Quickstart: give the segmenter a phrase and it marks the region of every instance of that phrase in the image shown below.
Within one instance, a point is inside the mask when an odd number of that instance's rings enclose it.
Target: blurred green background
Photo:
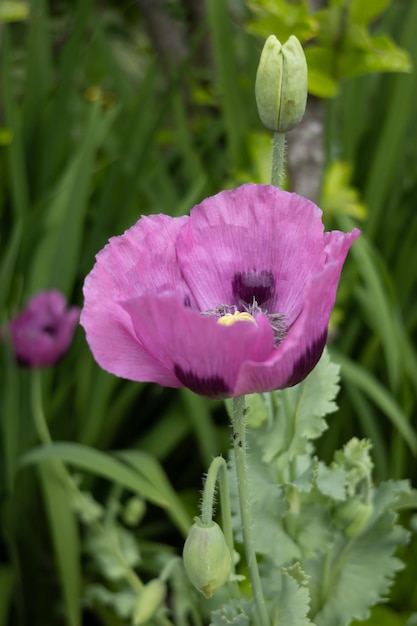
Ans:
[[[149,213],[185,214],[204,197],[247,181],[269,182],[271,138],[259,122],[254,95],[255,74],[263,42],[273,32],[282,42],[293,32],[304,44],[310,71],[310,98],[303,126],[289,134],[287,188],[308,195],[323,208],[326,229],[359,227],[363,234],[353,248],[344,269],[331,326],[330,354],[342,367],[341,410],[330,419],[328,430],[317,445],[318,454],[326,460],[353,435],[372,439],[376,480],[411,478],[416,486],[417,416],[417,104],[417,2],[410,0],[334,0],[330,2],[189,0],[111,2],[36,0],[27,3],[0,1],[1,88],[0,95],[0,317],[3,325],[40,289],[59,288],[73,304],[82,305],[82,283],[106,241]],[[165,551],[180,550],[187,523],[197,510],[201,477],[214,455],[228,451],[230,433],[224,406],[183,391],[120,380],[102,371],[93,360],[80,327],[68,355],[55,367],[41,373],[44,407],[53,439],[79,445],[62,451],[61,457],[82,472],[82,484],[107,508],[116,501],[119,513],[126,505],[126,492],[133,486],[110,452],[128,448],[147,455],[136,475],[137,491],[148,503],[143,519],[131,533],[150,556],[144,568],[155,569],[155,544],[163,542]],[[32,420],[31,372],[17,369],[6,341],[1,342],[0,398],[1,442],[0,624],[124,624],[123,618],[108,609],[82,609],[77,598],[98,575],[89,564],[84,538],[47,462],[21,464],[25,455],[39,444]],[[377,623],[402,624],[400,612],[417,611],[416,549],[413,545],[404,556],[410,567],[394,588],[391,620]],[[169,505],[157,504],[163,489]],[[143,480],[155,490],[147,498]]]

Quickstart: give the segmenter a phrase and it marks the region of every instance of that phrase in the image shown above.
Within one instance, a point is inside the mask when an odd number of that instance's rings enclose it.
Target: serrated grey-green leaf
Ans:
[[[267,128],[276,132],[285,132],[295,127],[303,117],[305,110],[307,95],[307,64],[303,49],[299,41],[295,36],[291,36],[283,46],[275,36],[271,35],[265,43],[261,56],[256,78],[255,89],[256,100],[261,121]]]

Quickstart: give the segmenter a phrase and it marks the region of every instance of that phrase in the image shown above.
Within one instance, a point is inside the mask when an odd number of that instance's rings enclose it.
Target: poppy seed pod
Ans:
[[[255,87],[256,102],[261,120],[265,127],[273,131],[283,133],[292,129],[302,120],[305,111],[307,95],[307,64],[303,49],[298,39],[293,34],[283,46],[275,36],[271,35],[265,43],[261,56],[257,72]]]
[[[208,526],[204,526],[197,517],[196,523],[191,527],[184,546],[183,557],[185,570],[190,581],[206,598],[210,598],[229,578],[232,564],[231,555],[221,528],[215,522],[211,522]]]

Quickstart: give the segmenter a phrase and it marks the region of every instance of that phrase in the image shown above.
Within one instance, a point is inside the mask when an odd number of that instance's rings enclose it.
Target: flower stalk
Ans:
[[[273,151],[272,156],[271,179],[271,184],[277,187],[281,187],[283,182],[285,171],[285,133],[281,132],[275,131],[273,135]]]
[[[231,514],[230,497],[227,472],[227,464],[223,457],[219,457],[214,458],[209,468],[204,486],[201,514],[201,520],[203,524],[207,525],[212,521],[213,515],[213,507],[215,499],[216,482],[219,481],[219,488],[222,518],[222,527],[231,556],[233,558],[234,547],[233,540],[233,533],[231,521]]]
[[[240,507],[242,530],[245,554],[253,593],[253,597],[258,620],[259,626],[269,626],[270,622],[263,594],[253,538],[252,528],[253,530],[246,455],[246,446],[245,427],[246,423],[245,414],[245,398],[243,396],[233,399],[232,423],[238,494]]]

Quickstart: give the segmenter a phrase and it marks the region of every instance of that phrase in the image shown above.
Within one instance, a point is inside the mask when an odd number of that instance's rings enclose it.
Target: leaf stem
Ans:
[[[259,626],[269,626],[270,622],[264,599],[256,556],[252,532],[252,519],[250,502],[249,489],[246,455],[245,418],[245,397],[233,398],[233,405],[232,418],[234,449],[237,477],[237,484],[242,526],[242,530],[245,553],[252,588],[255,607],[257,613]]]
[[[271,179],[271,184],[277,187],[281,187],[283,180],[284,176],[285,154],[285,133],[274,131],[273,140],[273,152],[272,156]]]

